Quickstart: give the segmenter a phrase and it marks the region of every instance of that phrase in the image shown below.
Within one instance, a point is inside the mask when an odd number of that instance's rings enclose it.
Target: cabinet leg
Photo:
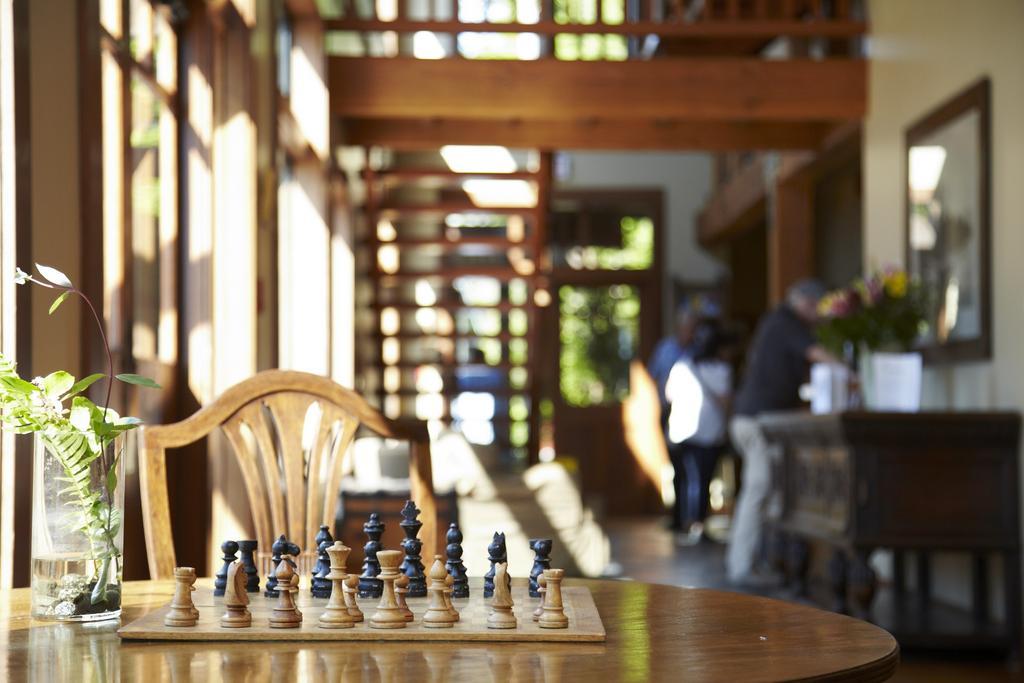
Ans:
[[[787,573],[791,580],[796,596],[803,597],[808,595],[808,576],[810,552],[808,543],[797,537],[793,537],[788,545],[787,552]]]
[[[830,587],[834,601],[833,608],[836,612],[847,614],[849,610],[847,595],[848,571],[848,560],[845,551],[837,548],[833,553],[828,565]]]
[[[849,567],[848,584],[849,592],[855,616],[865,619],[869,618],[871,606],[877,587],[877,577],[875,572],[871,567],[868,561],[871,551],[858,549],[855,553]]]
[[[1006,600],[1006,626],[1010,640],[1009,657],[1012,662],[1019,663],[1021,658],[1022,623],[1021,586],[1022,577],[1021,570],[1021,555],[1019,551],[1011,551],[1004,554],[1004,580]]]

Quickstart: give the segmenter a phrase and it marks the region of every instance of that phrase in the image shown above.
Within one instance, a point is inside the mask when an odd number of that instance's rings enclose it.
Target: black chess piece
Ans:
[[[494,587],[495,565],[499,563],[507,563],[507,555],[505,537],[504,533],[495,532],[492,542],[488,547],[488,559],[490,562],[490,568],[484,577],[484,597],[489,598],[493,597]]]
[[[422,547],[422,541],[416,537],[423,523],[417,519],[421,512],[410,499],[401,510],[403,520],[399,523],[407,537],[401,543],[405,556],[399,570],[409,578],[407,597],[425,597],[427,594],[425,573],[420,554]]]
[[[272,553],[270,574],[267,580],[265,587],[264,596],[270,598],[274,598],[278,597],[276,570],[284,555],[288,555],[294,558],[298,556],[301,551],[299,546],[287,540],[283,533],[274,543],[271,548]],[[297,565],[293,558],[289,562],[293,569],[297,569]]]
[[[246,591],[252,593],[258,593],[260,582],[259,573],[255,563],[255,554],[258,544],[256,540],[243,540],[238,542],[238,546],[240,551],[240,556],[247,579],[246,584]]]
[[[362,573],[359,578],[358,595],[363,598],[381,598],[383,587],[381,580],[377,578],[381,571],[379,562],[377,558],[377,553],[381,548],[380,540],[386,526],[380,521],[378,513],[374,512],[370,516],[363,528],[369,539],[364,546],[365,558]]]
[[[463,535],[457,523],[451,523],[446,536],[446,570],[453,577],[452,598],[469,598],[469,592],[467,571],[462,560],[463,550],[462,544]]]
[[[330,572],[330,559],[327,549],[333,545],[333,537],[321,542],[318,547],[318,561],[316,565],[316,569],[313,574],[311,586],[311,596],[317,598],[330,598],[333,590],[333,582],[327,577]]]
[[[227,575],[230,565],[235,561],[239,546],[235,541],[228,540],[222,543],[221,548],[223,555],[223,565],[220,571],[215,575],[214,592],[214,596],[224,596],[226,588]]]
[[[311,587],[314,591],[314,596],[316,587],[324,585],[317,581],[318,577],[325,577],[330,571],[330,563],[328,555],[320,550],[322,544],[327,541],[328,545],[333,544],[334,540],[327,525],[321,525],[314,539],[314,546],[318,552],[318,558],[311,571]],[[327,582],[328,594],[330,591],[330,582]]]
[[[550,553],[552,549],[552,539],[531,539],[529,543],[530,547],[535,553],[534,562],[529,577],[529,595],[532,597],[540,597],[538,578],[545,570],[551,568]]]

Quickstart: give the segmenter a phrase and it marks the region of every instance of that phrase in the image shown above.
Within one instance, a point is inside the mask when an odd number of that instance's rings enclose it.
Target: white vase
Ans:
[[[862,351],[860,356],[859,371],[865,407],[870,410],[904,412],[917,412],[920,408],[923,364],[921,354],[912,352],[908,353],[898,353],[875,351]]]

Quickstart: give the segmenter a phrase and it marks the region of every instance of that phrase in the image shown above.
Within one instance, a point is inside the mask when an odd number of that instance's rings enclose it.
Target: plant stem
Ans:
[[[99,317],[97,312],[89,298],[83,292],[73,287],[69,290],[77,295],[86,303],[90,310],[97,325],[103,344],[107,359],[108,367],[108,383],[107,390],[104,402],[104,411],[103,416],[105,422],[114,379],[113,370],[112,354],[106,337],[103,324]]]

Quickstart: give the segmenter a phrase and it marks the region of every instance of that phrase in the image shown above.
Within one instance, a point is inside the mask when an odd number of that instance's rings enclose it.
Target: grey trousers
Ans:
[[[743,460],[742,484],[738,495],[731,527],[731,534],[726,556],[726,567],[728,578],[732,581],[740,581],[751,573],[762,540],[771,492],[772,465],[779,451],[767,441],[757,420],[747,416],[735,416],[730,423],[730,432],[733,443]]]

